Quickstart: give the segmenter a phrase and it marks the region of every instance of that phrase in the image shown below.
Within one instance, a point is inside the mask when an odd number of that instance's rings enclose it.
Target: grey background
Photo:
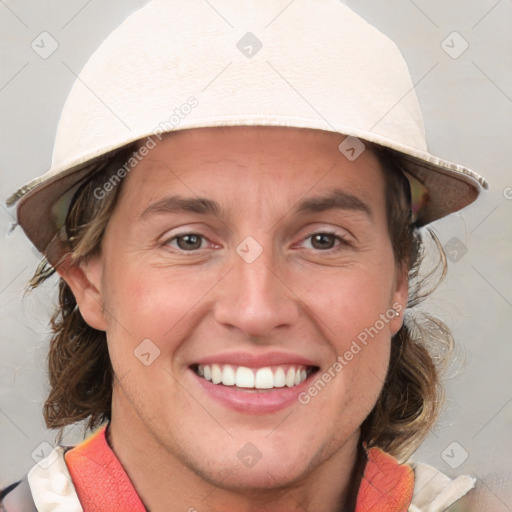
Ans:
[[[448,369],[446,383],[448,400],[436,427],[413,458],[431,464],[452,477],[464,473],[478,477],[477,490],[464,500],[464,510],[503,512],[512,510],[512,380],[510,366],[512,359],[512,269],[512,170],[512,67],[512,2],[508,0],[345,0],[348,5],[386,33],[399,45],[409,64],[424,114],[430,149],[434,154],[466,165],[487,177],[492,187],[472,206],[433,225],[450,258],[448,277],[422,308],[438,316],[452,328],[458,347],[454,361]],[[55,304],[55,281],[24,298],[24,287],[40,260],[19,228],[12,230],[15,212],[5,207],[5,200],[15,188],[49,169],[54,135],[61,108],[75,77],[98,44],[132,11],[146,2],[131,0],[105,2],[77,0],[56,1],[0,0],[1,67],[0,86],[1,129],[0,242],[0,486],[5,486],[25,473],[55,442],[55,432],[46,431],[40,410],[47,391],[45,364],[48,336],[48,320]],[[30,46],[45,30],[59,43],[56,51],[45,60]],[[79,426],[67,431],[63,443],[73,444],[83,432]],[[276,13],[285,16],[290,0],[276,0]],[[242,35],[252,27],[234,27],[233,48]],[[215,0],[208,1],[216,17]],[[454,58],[468,44],[467,51]]]

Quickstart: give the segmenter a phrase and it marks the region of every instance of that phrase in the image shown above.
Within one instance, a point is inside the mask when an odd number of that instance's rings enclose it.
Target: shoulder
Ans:
[[[21,480],[10,485],[1,491],[0,496],[0,510],[3,512],[37,512],[28,483],[27,477],[26,477]]]
[[[408,512],[441,512],[454,509],[450,507],[454,504],[475,486],[476,479],[467,475],[462,475],[452,479],[433,467],[422,463],[411,462],[410,464],[414,472],[414,488],[412,501]]]
[[[13,484],[3,491],[1,510],[7,512],[83,512],[73,484],[64,458],[65,448],[59,446],[52,451],[50,455],[41,461],[30,470],[26,477],[17,484]]]

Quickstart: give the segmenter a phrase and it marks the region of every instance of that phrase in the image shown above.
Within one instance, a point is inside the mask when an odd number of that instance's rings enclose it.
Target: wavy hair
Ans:
[[[446,273],[446,259],[440,243],[432,230],[418,227],[411,223],[411,212],[409,183],[401,171],[401,159],[391,150],[371,145],[383,169],[386,186],[387,223],[396,264],[409,273],[409,297],[402,327],[392,339],[389,367],[385,381],[376,405],[361,426],[361,436],[368,446],[377,446],[403,461],[415,450],[433,426],[441,409],[444,397],[441,374],[453,348],[453,341],[449,328],[437,318],[417,313],[415,307],[435,289]],[[48,428],[60,429],[86,419],[87,428],[91,429],[111,419],[113,372],[108,352],[105,332],[96,330],[88,325],[81,315],[71,289],[63,279],[59,277],[59,303],[50,322],[53,334],[51,338],[48,357],[50,391],[44,405],[44,418]],[[93,192],[110,180],[138,148],[138,143],[133,143],[103,158],[98,162],[92,175],[75,193],[65,223],[71,262],[77,264],[98,253],[107,224],[116,206],[122,182],[99,199]],[[438,264],[425,276],[420,278],[420,266],[426,251],[426,243],[432,241],[439,254]],[[35,288],[55,273],[55,269],[44,259],[37,269],[29,285],[29,289]]]

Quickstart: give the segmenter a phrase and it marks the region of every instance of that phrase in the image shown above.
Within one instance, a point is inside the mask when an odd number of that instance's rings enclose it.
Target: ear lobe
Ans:
[[[72,292],[78,305],[81,314],[85,321],[93,328],[99,330],[106,331],[107,325],[105,319],[101,286],[101,267],[99,258],[92,258],[85,263],[76,264],[72,263],[68,254],[62,261],[56,269],[61,278],[65,280]]]
[[[399,331],[402,326],[403,322],[404,313],[407,306],[408,298],[408,290],[409,278],[407,269],[404,268],[401,272],[397,273],[394,293],[393,293],[391,306],[398,314],[395,318],[390,321],[390,326],[393,336]]]

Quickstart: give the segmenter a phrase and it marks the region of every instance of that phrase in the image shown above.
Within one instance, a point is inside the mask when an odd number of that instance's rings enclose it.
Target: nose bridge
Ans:
[[[265,250],[255,259],[245,258],[239,247],[238,253],[233,260],[233,267],[217,298],[215,315],[218,322],[227,325],[231,325],[243,331],[245,335],[253,337],[261,337],[269,334],[275,327],[290,326],[298,317],[297,303],[279,276],[276,262],[271,250]]]

